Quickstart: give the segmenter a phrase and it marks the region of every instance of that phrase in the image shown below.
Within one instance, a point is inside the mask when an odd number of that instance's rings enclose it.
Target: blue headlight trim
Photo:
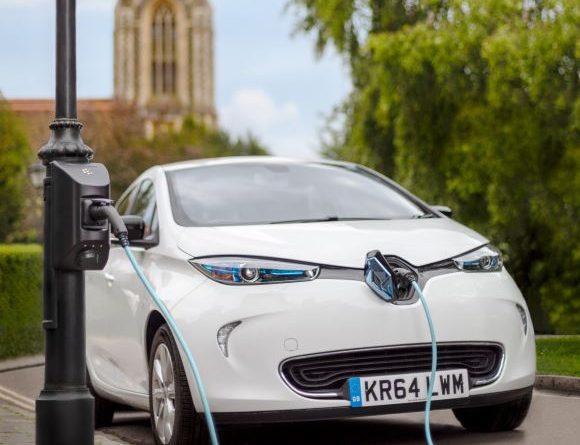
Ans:
[[[209,272],[226,273],[234,273],[236,270],[236,268],[229,267],[225,267],[213,266],[205,264],[201,264],[201,268],[202,267]]]
[[[231,276],[231,282],[241,282],[242,280],[240,273],[242,271],[238,268],[232,267],[210,266],[212,265],[201,264],[200,266],[207,271],[207,275],[211,277],[214,276]]]
[[[302,270],[296,270],[264,269],[260,269],[260,274],[263,275],[269,275],[285,277],[300,276],[306,276],[306,272]]]
[[[486,245],[475,250],[454,258],[453,261],[457,268],[466,272],[500,272],[503,268],[503,261],[501,253],[498,249],[490,245]]]
[[[299,281],[311,281],[318,277],[320,270],[320,266],[286,262],[282,260],[236,257],[212,257],[210,258],[199,258],[190,260],[190,264],[212,280],[225,284],[245,285],[254,284],[266,284]]]

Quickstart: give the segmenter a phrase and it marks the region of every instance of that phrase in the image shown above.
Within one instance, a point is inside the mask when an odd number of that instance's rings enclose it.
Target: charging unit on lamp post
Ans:
[[[84,271],[102,269],[106,264],[109,252],[109,225],[107,221],[96,221],[90,218],[89,207],[94,199],[109,199],[109,174],[103,165],[85,162],[55,161],[49,163],[45,191],[46,260],[49,267],[45,275],[45,294],[44,325],[46,340],[45,386],[37,401],[37,444],[47,445],[58,444],[92,445],[94,433],[94,401],[86,386],[85,341]]]
[[[89,208],[94,201],[109,201],[109,174],[103,165],[91,163],[93,152],[83,141],[81,135],[82,124],[77,120],[76,85],[76,0],[56,0],[57,23],[55,119],[50,126],[52,133],[50,140],[37,154],[47,169],[44,184],[44,270],[43,291],[44,309],[43,326],[45,333],[45,386],[36,401],[36,445],[94,445],[94,400],[87,387],[85,352],[85,320],[84,271],[102,269],[107,262],[110,245],[108,222],[92,220]]]

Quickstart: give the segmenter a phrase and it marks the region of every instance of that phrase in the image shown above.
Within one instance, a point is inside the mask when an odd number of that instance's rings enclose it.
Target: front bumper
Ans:
[[[240,287],[223,285],[208,280],[178,302],[172,309],[179,327],[188,342],[202,374],[212,410],[217,419],[248,418],[288,418],[290,411],[306,413],[308,418],[321,418],[421,410],[424,403],[352,410],[345,399],[313,399],[296,393],[284,381],[279,373],[280,364],[287,358],[332,351],[430,343],[429,331],[420,302],[399,306],[383,302],[364,282],[320,279],[312,282]],[[526,308],[522,295],[507,272],[497,273],[454,273],[435,277],[428,281],[424,290],[433,317],[438,342],[485,342],[502,344],[504,351],[504,362],[500,375],[493,383],[471,389],[469,398],[433,404],[435,409],[481,402],[494,393],[498,398],[522,390],[528,390],[533,385],[535,373],[535,346],[532,326],[527,309],[528,331],[526,335],[516,304]],[[217,344],[217,332],[220,327],[235,321],[243,322],[231,334],[229,341],[229,358],[224,356]],[[192,393],[197,410],[202,411],[196,390]],[[190,387],[195,388],[193,377],[188,373]]]
[[[328,420],[340,418],[372,416],[413,412],[422,412],[425,408],[425,402],[357,408],[344,407],[270,411],[219,413],[214,413],[214,418],[218,423],[227,424],[278,423]],[[467,408],[496,405],[520,399],[533,392],[533,386],[507,391],[476,395],[463,399],[432,401],[431,410]]]

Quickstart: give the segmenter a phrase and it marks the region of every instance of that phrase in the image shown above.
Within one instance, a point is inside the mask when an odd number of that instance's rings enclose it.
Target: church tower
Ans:
[[[147,133],[151,135],[163,128],[179,128],[185,115],[189,115],[211,127],[216,126],[216,118],[214,97],[213,34],[212,8],[208,0],[118,0],[115,15],[115,60],[114,67],[115,99],[134,104],[142,114],[146,123]]]

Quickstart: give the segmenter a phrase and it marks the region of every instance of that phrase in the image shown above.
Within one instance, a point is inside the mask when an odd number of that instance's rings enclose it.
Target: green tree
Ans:
[[[353,79],[353,92],[338,111],[347,124],[341,134],[334,133],[326,154],[365,163],[385,172],[427,200],[452,204],[459,220],[478,228],[503,249],[509,268],[527,298],[537,326],[542,330],[553,328],[562,333],[580,330],[580,180],[580,100],[578,96],[580,39],[580,4],[573,0],[390,0],[295,0],[291,3],[301,11],[299,29],[316,33],[319,51],[330,43],[343,54],[350,65]]]
[[[14,229],[21,216],[21,212],[25,196],[26,167],[30,161],[31,153],[27,138],[19,121],[0,94],[0,242],[4,242]]]

